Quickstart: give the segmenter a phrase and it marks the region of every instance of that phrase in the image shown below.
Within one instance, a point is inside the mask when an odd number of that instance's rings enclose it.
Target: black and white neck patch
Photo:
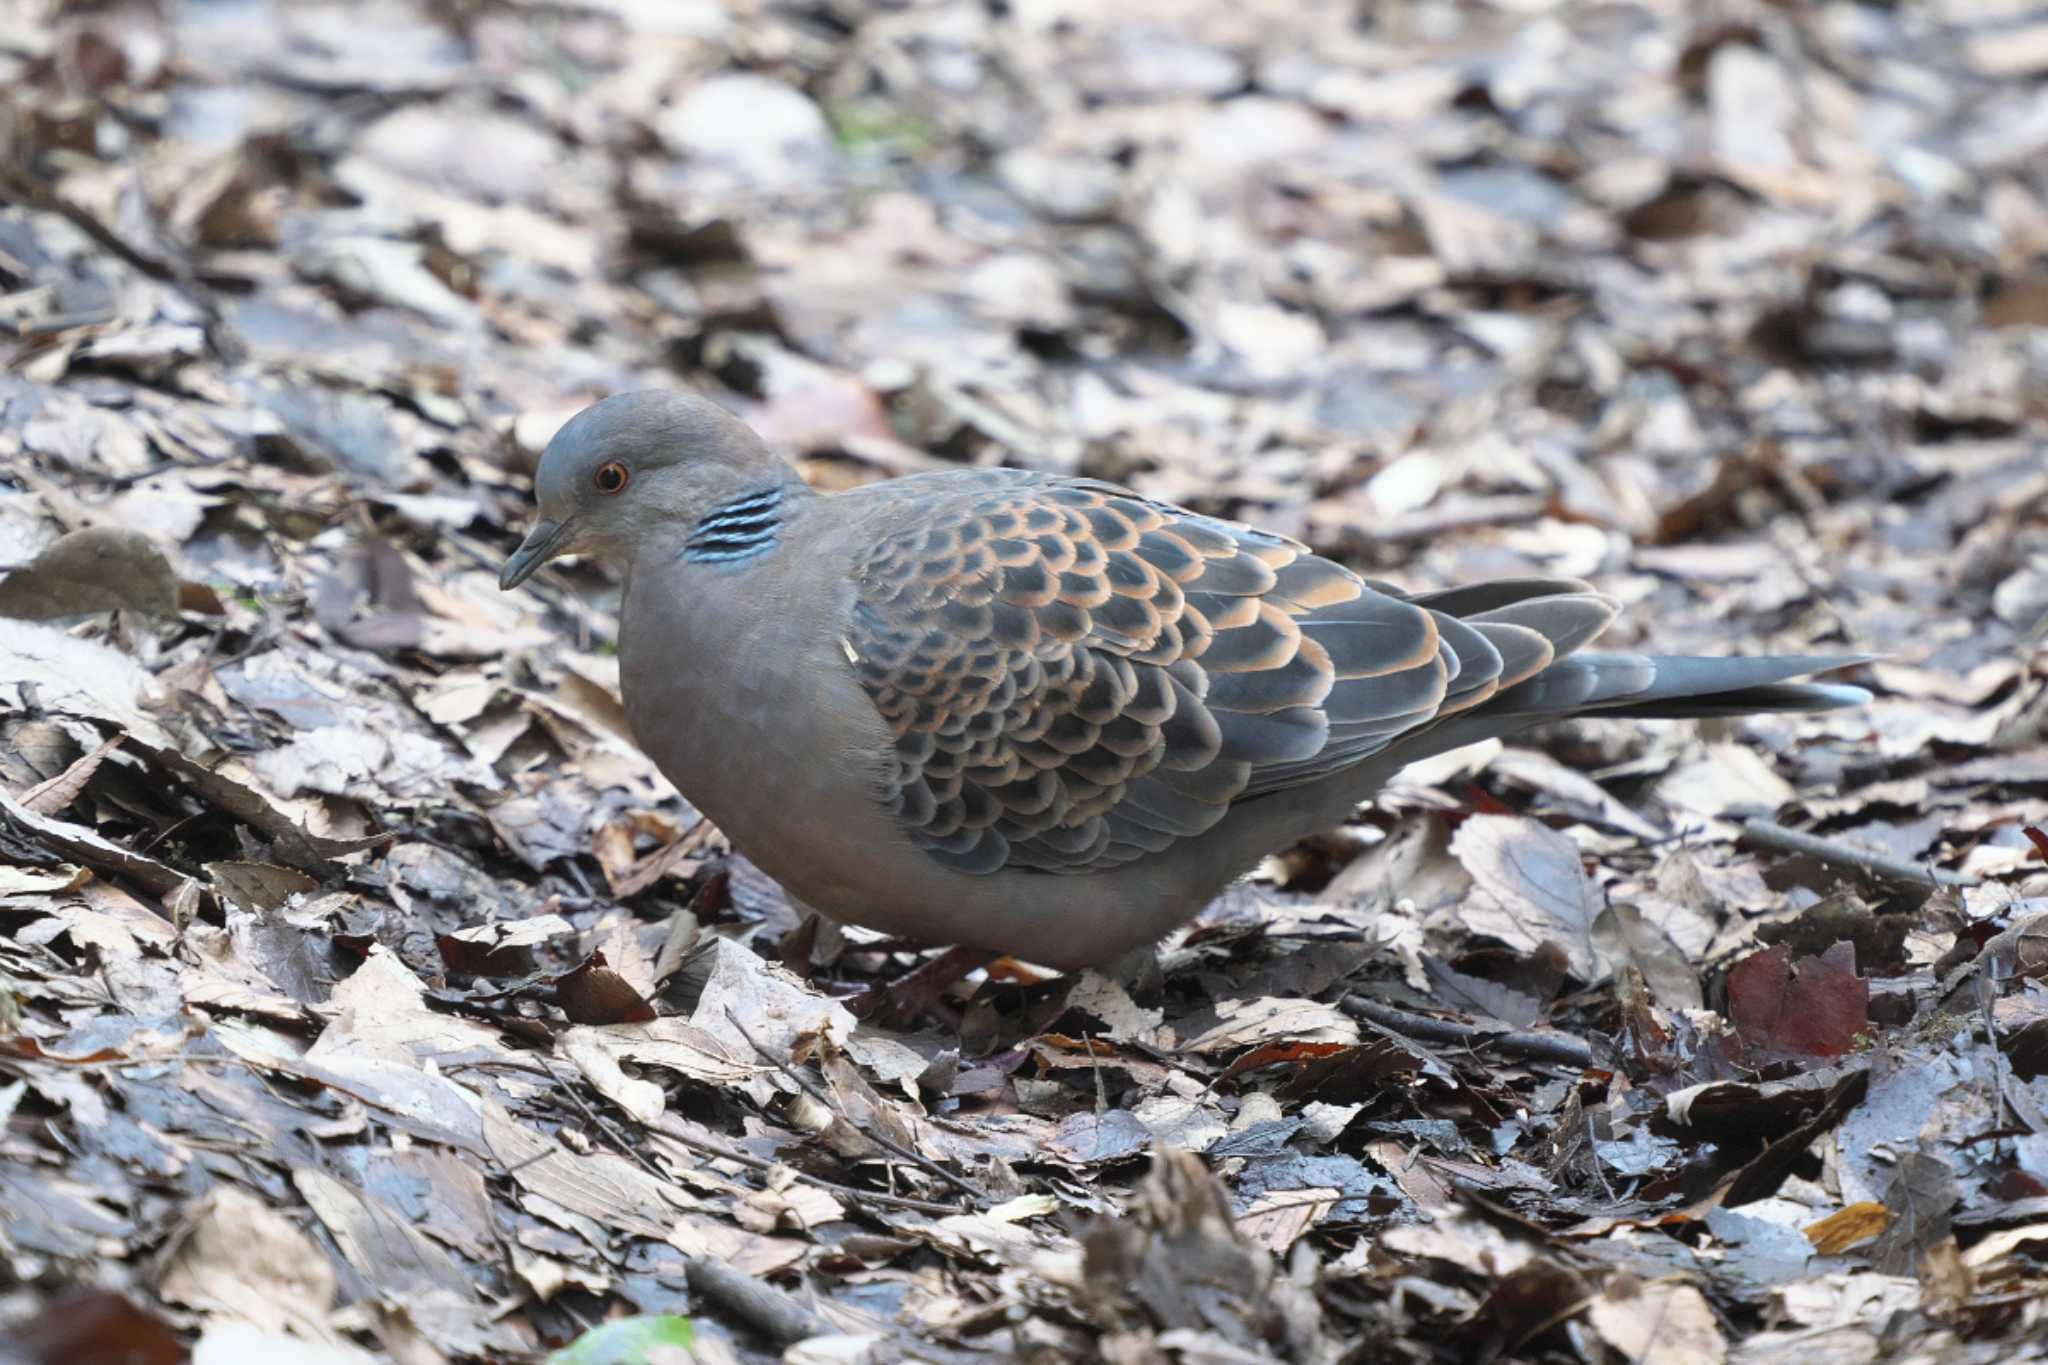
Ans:
[[[687,539],[682,556],[686,562],[728,562],[746,559],[774,548],[781,528],[783,489],[776,487],[736,497],[712,509],[700,520]]]

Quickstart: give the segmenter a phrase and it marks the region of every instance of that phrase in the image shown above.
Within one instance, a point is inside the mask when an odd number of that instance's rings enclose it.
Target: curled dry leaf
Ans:
[[[647,1023],[657,1018],[654,1008],[623,974],[609,966],[603,953],[597,952],[554,981],[556,998],[567,1017],[579,1024],[607,1025],[621,1023]]]

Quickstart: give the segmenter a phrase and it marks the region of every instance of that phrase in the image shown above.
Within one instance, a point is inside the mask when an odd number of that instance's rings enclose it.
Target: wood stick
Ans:
[[[1811,857],[1828,865],[1851,868],[1874,878],[1930,886],[1976,886],[1976,879],[1952,871],[1922,866],[1876,853],[1846,842],[1796,831],[1760,818],[1752,818],[1743,823],[1743,840],[1763,849]]]
[[[796,1299],[764,1281],[710,1258],[690,1257],[685,1264],[686,1281],[693,1294],[721,1308],[780,1347],[820,1334],[823,1330],[817,1318]]]
[[[986,1206],[988,1197],[969,1182],[935,1162],[876,1131],[863,1129],[861,1134],[879,1147],[959,1190],[978,1205]],[[729,1007],[725,1013],[733,1026],[761,1057],[779,1070],[811,1098],[830,1112],[844,1116],[844,1111],[787,1060],[779,1057],[765,1047],[749,1031]]]
[[[1401,1010],[1353,993],[1342,998],[1341,1008],[1405,1036],[1422,1041],[1494,1050],[1505,1055],[1581,1067],[1591,1066],[1593,1059],[1591,1045],[1569,1035],[1531,1032],[1496,1032],[1470,1025]]]

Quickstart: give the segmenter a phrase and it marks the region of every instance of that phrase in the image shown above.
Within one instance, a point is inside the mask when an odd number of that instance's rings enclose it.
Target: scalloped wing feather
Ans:
[[[949,867],[981,874],[1012,867],[1076,873],[1116,866],[1212,829],[1237,801],[1326,778],[1364,761],[1451,708],[1471,705],[1538,671],[1554,653],[1544,632],[1554,617],[1580,630],[1589,609],[1551,606],[1533,625],[1514,614],[1523,599],[1559,600],[1579,585],[1533,580],[1459,603],[1487,614],[1475,624],[1379,589],[1294,541],[1152,501],[1111,484],[997,469],[918,478],[916,525],[878,543],[859,565],[846,653],[894,741],[885,801],[915,842]]]

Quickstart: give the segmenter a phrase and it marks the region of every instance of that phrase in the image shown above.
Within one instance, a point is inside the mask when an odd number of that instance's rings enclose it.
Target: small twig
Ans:
[[[1998,990],[1992,979],[1992,973],[1986,972],[1976,978],[1976,991],[1979,1016],[1985,1039],[1992,1105],[1991,1110],[1994,1120],[2001,1120],[2009,1114],[2020,1120],[2022,1128],[2027,1128],[2025,1117],[2009,1098],[2005,1084],[1999,1039],[1993,1012]]]
[[[1326,1205],[1334,1206],[1359,1199],[1358,1195],[1345,1194],[1340,1188],[1333,1193],[1308,1195],[1298,1198],[1277,1200],[1270,1204],[1232,1212],[1232,1222],[1239,1223],[1270,1213],[1300,1208],[1308,1208]]]
[[[903,1146],[879,1131],[865,1131],[864,1136],[902,1160],[951,1185],[978,1204],[985,1201],[985,1196],[970,1183],[920,1154]],[[786,1061],[766,1049],[745,1027],[729,1006],[725,1013],[733,1026],[761,1057],[779,1070],[811,1098],[833,1113],[843,1113],[823,1092]]]
[[[111,1071],[129,1068],[177,1065],[214,1066],[236,1065],[260,1070],[263,1065],[232,1053],[217,1055],[183,1052],[166,1054],[156,1057],[77,1061],[44,1055],[31,1056],[9,1051],[0,1051],[0,1067],[18,1071],[37,1064],[58,1068],[67,1071]]]
[[[1610,1203],[1619,1203],[1618,1198],[1605,1173],[1604,1166],[1597,1149],[1597,1136],[1594,1129],[1592,1112],[1582,1111],[1589,1162],[1594,1170]]]
[[[557,1074],[551,1064],[542,1062],[539,1069],[550,1077],[558,1091],[566,1096],[593,1126],[610,1137],[616,1149],[627,1154],[629,1158],[657,1180],[668,1180],[668,1174],[662,1170],[606,1116],[600,1114],[584,1101],[574,1085]]]
[[[1089,1031],[1084,1028],[1082,1032],[1083,1042],[1088,1054],[1094,1084],[1096,1105],[1095,1112],[1098,1118],[1108,1111],[1106,1086],[1095,1045]]]
[[[1848,843],[1796,831],[1760,818],[1751,818],[1743,824],[1743,840],[1757,847],[1779,852],[1812,857],[1826,864],[1850,868],[1881,879],[1931,886],[1971,886],[1977,884],[1976,879],[1946,869],[1928,868],[1873,852]]]
[[[138,844],[135,852],[145,855],[183,829],[188,825],[213,813],[206,809],[201,809],[181,818]]]
[[[725,1310],[780,1347],[818,1335],[823,1329],[816,1316],[796,1299],[769,1284],[732,1267],[707,1258],[690,1257],[685,1266],[687,1282],[692,1293]]]
[[[563,1149],[554,1146],[550,1146],[534,1152],[531,1156],[506,1166],[505,1171],[507,1176],[516,1176],[517,1174],[563,1153]]]
[[[779,1168],[789,1171],[801,1182],[854,1204],[872,1203],[940,1216],[951,1216],[960,1212],[956,1206],[878,1191],[873,1191],[832,1181],[682,1130],[673,1116],[666,1114],[648,1127],[685,1148],[751,1169],[766,1172]]]
[[[1589,1044],[1565,1034],[1526,1032],[1492,1032],[1478,1027],[1400,1010],[1354,993],[1346,995],[1340,1002],[1341,1008],[1405,1036],[1426,1042],[1493,1050],[1512,1057],[1553,1062],[1571,1066],[1586,1067],[1592,1065],[1593,1055]]]
[[[217,357],[231,364],[245,358],[249,348],[228,320],[218,292],[201,280],[191,263],[168,254],[160,258],[142,250],[82,206],[71,201],[33,173],[11,165],[0,168],[0,186],[34,210],[54,214],[84,234],[100,248],[142,274],[179,290],[203,316],[205,338]]]
[[[665,1113],[645,1127],[689,1149],[757,1171],[788,1170],[798,1181],[856,1205],[864,1201],[940,1216],[951,1216],[960,1212],[956,1206],[905,1197],[834,1182],[683,1130],[675,1116]],[[550,1069],[512,1059],[478,1059],[450,1064],[447,1069],[451,1074],[461,1070],[510,1070],[548,1078],[568,1088]],[[109,1063],[100,1065],[137,1065],[141,1063]],[[608,1129],[618,1136],[615,1126]]]

